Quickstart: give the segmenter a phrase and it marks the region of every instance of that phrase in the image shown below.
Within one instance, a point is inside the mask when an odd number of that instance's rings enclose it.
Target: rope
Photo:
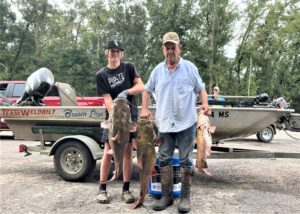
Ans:
[[[300,140],[300,139],[293,136],[284,129],[284,131],[287,135],[293,139],[298,140]]]

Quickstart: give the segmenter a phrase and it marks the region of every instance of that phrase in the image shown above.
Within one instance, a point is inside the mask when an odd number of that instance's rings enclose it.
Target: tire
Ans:
[[[273,127],[271,126],[269,126],[263,129],[259,132],[257,134],[257,139],[262,142],[266,143],[270,143],[273,139],[275,133]]]
[[[96,160],[94,160],[91,153],[87,147],[78,141],[73,140],[71,141],[67,141],[58,147],[54,155],[54,164],[56,171],[61,178],[67,181],[82,181],[89,177],[93,172],[96,164]]]

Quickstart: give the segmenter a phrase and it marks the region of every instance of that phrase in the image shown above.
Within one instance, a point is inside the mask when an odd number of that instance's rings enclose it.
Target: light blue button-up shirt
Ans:
[[[165,61],[157,65],[152,72],[148,81],[145,86],[145,90],[156,95],[156,109],[155,118],[159,131],[163,133],[168,132],[178,132],[188,128],[197,122],[196,101],[197,95],[200,91],[205,89],[205,85],[202,80],[195,65],[189,61],[181,58],[179,62],[176,66],[174,72],[169,72]]]

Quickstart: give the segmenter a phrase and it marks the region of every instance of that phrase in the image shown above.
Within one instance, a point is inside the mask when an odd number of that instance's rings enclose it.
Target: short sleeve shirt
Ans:
[[[127,62],[123,63],[123,61],[118,68],[114,69],[110,69],[106,67],[103,68],[96,73],[96,85],[97,93],[98,95],[109,94],[114,100],[118,95],[119,93],[134,86],[134,80],[136,77],[140,77],[140,76],[135,67],[132,63]],[[137,121],[138,113],[137,105],[136,103],[136,99],[134,95],[129,95],[128,98],[127,98],[131,105],[130,105],[132,121]],[[106,119],[108,119],[108,113],[107,111]]]

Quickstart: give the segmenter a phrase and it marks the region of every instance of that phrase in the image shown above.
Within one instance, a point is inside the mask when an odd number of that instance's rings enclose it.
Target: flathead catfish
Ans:
[[[109,143],[112,149],[112,150],[114,157],[114,161],[115,169],[113,177],[107,182],[110,182],[116,179],[120,176],[122,168],[125,148],[126,144],[129,142],[130,136],[130,130],[129,132],[131,121],[131,115],[130,110],[127,99],[120,98],[116,98],[113,102],[113,105],[112,110],[110,114],[109,121]]]
[[[207,175],[211,175],[211,174],[208,169],[208,166],[206,161],[207,157],[211,155],[212,138],[211,134],[215,131],[216,127],[215,126],[211,126],[209,120],[208,116],[204,115],[203,111],[202,110],[198,113],[197,132],[197,139],[196,137],[197,143],[197,154],[196,167],[199,171],[204,173]]]
[[[132,206],[132,210],[138,207],[143,204],[145,197],[147,193],[149,181],[155,166],[155,150],[156,136],[154,124],[149,120],[145,119],[141,119],[138,121],[137,128],[137,162],[139,174],[140,186],[140,197],[137,203]]]

